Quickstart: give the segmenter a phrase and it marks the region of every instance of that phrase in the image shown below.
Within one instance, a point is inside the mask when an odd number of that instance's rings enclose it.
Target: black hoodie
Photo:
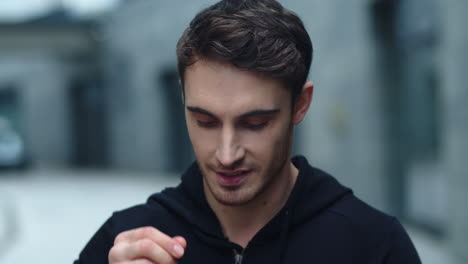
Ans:
[[[203,190],[202,177],[195,162],[183,175],[181,184],[174,188],[168,188],[161,192],[153,195],[148,199],[147,203],[114,213],[97,232],[83,250],[75,264],[103,264],[108,262],[108,253],[117,234],[123,231],[144,226],[152,226],[171,236],[181,235],[188,241],[184,256],[177,263],[212,263],[217,264],[240,263],[244,264],[279,263],[301,264],[306,263],[323,264],[344,263],[367,264],[413,264],[421,263],[412,242],[403,228],[397,220],[369,206],[354,196],[351,190],[341,185],[331,176],[324,172],[310,166],[304,157],[298,156],[291,160],[299,170],[299,175],[286,204],[274,218],[255,235],[245,249],[231,242],[224,236],[219,221],[207,203]]]

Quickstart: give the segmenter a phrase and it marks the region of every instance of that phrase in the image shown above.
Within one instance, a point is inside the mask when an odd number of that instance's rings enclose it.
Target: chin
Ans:
[[[242,188],[242,187],[234,189],[229,190],[229,189],[218,186],[212,189],[212,186],[208,186],[210,192],[217,202],[225,206],[242,206],[247,204],[253,200],[257,196],[255,192],[251,192]]]
[[[219,204],[221,204],[225,206],[229,206],[234,207],[239,206],[243,206],[247,204],[251,201],[251,199],[235,198],[221,197],[215,196],[215,198]]]
[[[242,206],[247,204],[254,200],[262,190],[261,186],[257,186],[258,182],[256,184],[251,180],[254,178],[258,178],[259,175],[253,175],[259,172],[251,173],[253,174],[246,177],[251,178],[237,186],[223,186],[218,183],[216,177],[216,173],[207,166],[200,166],[202,164],[199,164],[204,180],[206,189],[217,202],[225,206]]]

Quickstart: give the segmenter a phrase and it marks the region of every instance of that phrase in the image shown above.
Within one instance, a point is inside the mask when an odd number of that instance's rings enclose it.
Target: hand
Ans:
[[[186,241],[183,237],[177,236],[172,238],[153,227],[143,227],[120,233],[116,238],[108,256],[109,264],[175,264],[177,259],[181,258],[183,256],[186,246]]]

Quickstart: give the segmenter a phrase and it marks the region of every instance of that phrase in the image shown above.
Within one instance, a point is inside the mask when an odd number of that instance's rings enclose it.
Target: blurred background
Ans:
[[[109,0],[2,0],[0,4],[0,263],[72,263],[92,235],[112,212],[144,201],[150,194],[179,181],[179,175],[194,158],[185,128],[176,68],[175,44],[194,14],[215,1]],[[330,172],[368,203],[399,218],[409,230],[424,263],[459,264],[468,263],[468,129],[468,85],[468,2],[457,0],[357,0],[351,1],[281,0],[282,5],[298,13],[305,23],[314,44],[315,52],[310,78],[315,84],[314,101],[306,119],[296,130],[295,152],[306,155],[313,165]]]

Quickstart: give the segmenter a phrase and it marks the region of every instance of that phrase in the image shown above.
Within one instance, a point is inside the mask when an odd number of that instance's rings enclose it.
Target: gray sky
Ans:
[[[62,5],[67,8],[78,14],[86,14],[98,12],[111,8],[118,0],[0,0],[0,20],[19,20],[39,15],[47,12],[55,7]]]

